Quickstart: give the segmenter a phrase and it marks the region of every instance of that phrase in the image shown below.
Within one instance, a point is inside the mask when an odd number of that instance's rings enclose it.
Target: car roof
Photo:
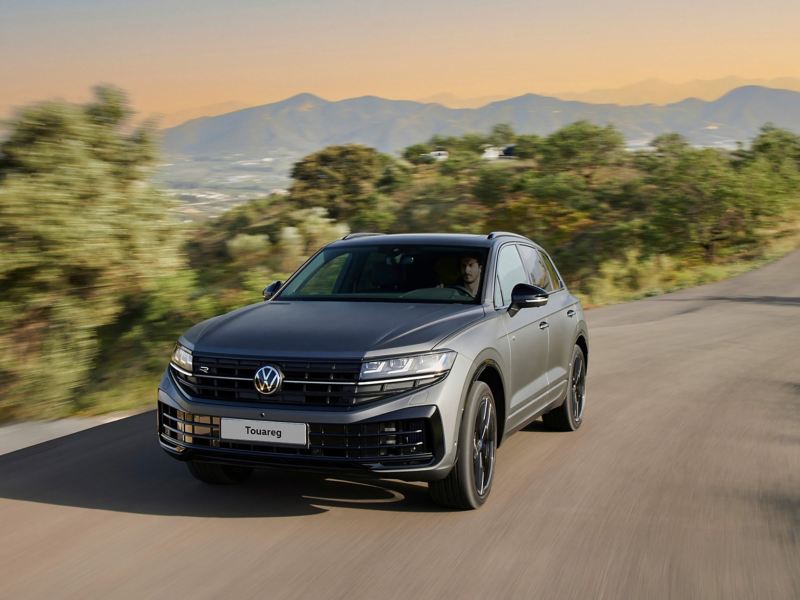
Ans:
[[[504,232],[496,232],[488,235],[443,233],[386,234],[375,234],[359,233],[351,234],[329,245],[333,247],[381,245],[386,244],[409,245],[439,245],[466,246],[488,248],[502,238],[512,238],[531,243],[527,238],[515,234]]]

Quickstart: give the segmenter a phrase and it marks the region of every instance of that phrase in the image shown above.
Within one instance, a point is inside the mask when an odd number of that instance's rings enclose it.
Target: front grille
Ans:
[[[308,448],[279,446],[224,440],[220,438],[221,417],[196,415],[179,410],[159,402],[159,430],[162,437],[169,442],[201,449],[216,449],[268,456],[289,457],[294,456],[312,459],[323,459],[371,463],[412,464],[425,464],[433,458],[431,425],[429,419],[409,419],[341,425],[337,424],[309,424],[309,444]]]
[[[270,404],[336,407],[349,407],[425,386],[440,380],[443,376],[432,376],[414,380],[377,383],[359,383],[361,362],[300,361],[243,359],[195,355],[193,359],[193,370],[191,374],[179,370],[172,365],[170,369],[179,387],[187,394],[198,399],[265,403]],[[277,366],[283,374],[283,382],[279,392],[268,396],[261,395],[254,387],[255,373],[266,364]]]

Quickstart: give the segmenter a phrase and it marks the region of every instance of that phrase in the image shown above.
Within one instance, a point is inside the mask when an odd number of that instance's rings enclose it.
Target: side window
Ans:
[[[539,253],[533,248],[529,246],[519,246],[520,252],[523,258],[526,270],[530,275],[531,280],[533,284],[547,291],[553,291],[555,288],[551,281],[551,277]]]
[[[560,279],[550,258],[544,253],[540,253],[542,259],[549,274],[555,290],[557,290],[563,287],[563,284]]]
[[[502,307],[504,304],[499,278],[496,278],[494,290],[494,303],[496,307]]]
[[[518,252],[515,245],[510,244],[501,248],[498,258],[497,265],[497,275],[500,291],[502,295],[503,305],[509,304],[511,298],[511,293],[515,285],[519,283],[528,283],[528,278]],[[495,292],[495,302],[497,302],[497,292]]]

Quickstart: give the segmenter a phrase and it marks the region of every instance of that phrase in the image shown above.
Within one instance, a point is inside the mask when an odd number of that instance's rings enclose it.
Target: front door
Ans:
[[[549,328],[548,371],[548,380],[552,390],[547,399],[552,400],[560,398],[566,389],[568,366],[571,357],[572,347],[571,325],[574,320],[568,316],[575,300],[569,295],[547,256],[535,248],[527,245],[518,245],[527,272],[533,283],[550,294],[548,302],[545,306],[543,318]]]
[[[509,340],[511,372],[509,389],[510,395],[510,418],[540,402],[549,385],[547,370],[549,330],[543,324],[546,307],[526,308],[518,311],[514,314],[508,311],[511,301],[511,292],[517,283],[530,283],[519,253],[516,244],[507,244],[500,249],[497,262],[495,289],[495,305],[497,309],[505,311],[502,317]]]

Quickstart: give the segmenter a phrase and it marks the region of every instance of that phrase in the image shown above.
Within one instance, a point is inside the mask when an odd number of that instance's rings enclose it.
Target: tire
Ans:
[[[253,472],[253,468],[195,461],[187,462],[188,470],[195,478],[205,483],[213,485],[229,485],[242,483],[249,479]]]
[[[575,345],[571,356],[568,380],[569,384],[564,401],[560,406],[542,416],[543,422],[548,428],[559,431],[575,431],[582,425],[584,413],[586,394],[585,386],[586,374],[586,359],[581,346]]]
[[[429,482],[429,492],[434,502],[442,506],[458,509],[477,509],[488,499],[493,481],[498,433],[498,429],[495,403],[491,389],[486,383],[477,380],[470,390],[459,431],[456,462],[448,476],[442,480]]]

